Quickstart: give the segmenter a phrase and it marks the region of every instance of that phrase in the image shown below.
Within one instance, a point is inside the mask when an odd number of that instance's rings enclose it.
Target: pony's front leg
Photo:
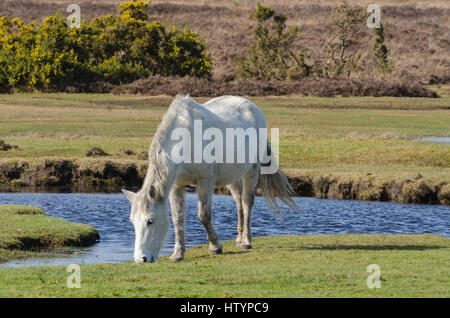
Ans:
[[[185,250],[185,245],[184,230],[185,226],[184,207],[184,197],[185,191],[184,186],[178,186],[174,185],[171,190],[169,195],[173,225],[174,225],[175,239],[174,251],[170,258],[173,261],[179,261],[184,258]]]
[[[211,207],[212,203],[212,197],[214,190],[215,180],[202,180],[197,183],[198,189],[198,216],[200,221],[204,226],[206,230],[209,243],[210,254],[222,254],[222,246],[219,242],[218,235],[212,223],[212,211]]]

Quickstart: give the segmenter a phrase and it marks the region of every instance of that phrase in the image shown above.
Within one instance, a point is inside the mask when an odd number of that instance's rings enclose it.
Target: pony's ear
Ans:
[[[128,191],[124,189],[122,189],[122,191],[130,202],[132,202],[136,194],[130,191]]]

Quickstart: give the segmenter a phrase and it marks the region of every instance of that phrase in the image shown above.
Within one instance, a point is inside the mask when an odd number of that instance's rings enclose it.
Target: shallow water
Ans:
[[[276,219],[267,208],[263,198],[257,196],[252,215],[252,232],[254,237],[259,236],[295,234],[345,234],[349,233],[408,234],[432,233],[450,237],[450,207],[434,205],[408,205],[396,203],[369,202],[338,200],[322,200],[310,198],[294,198],[304,213],[296,214],[287,212]],[[90,224],[100,232],[101,240],[92,247],[72,250],[76,253],[54,258],[34,258],[9,262],[0,265],[2,267],[110,263],[133,261],[134,229],[129,220],[129,201],[121,194],[62,194],[28,193],[0,193],[0,204],[23,204],[41,207],[47,215],[64,219],[69,221]],[[213,199],[213,221],[221,240],[233,240],[236,236],[237,219],[235,204],[231,196],[217,196]],[[186,243],[188,247],[207,243],[205,230],[197,218],[197,194],[186,194]],[[172,225],[162,252],[165,256],[172,252],[174,237]]]
[[[439,143],[450,144],[450,137],[424,137],[418,140],[421,140],[419,141],[431,142],[435,142]]]

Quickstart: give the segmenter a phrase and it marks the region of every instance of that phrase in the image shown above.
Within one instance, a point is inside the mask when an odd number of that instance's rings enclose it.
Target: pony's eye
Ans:
[[[147,222],[147,226],[149,226],[154,223],[153,222],[152,220],[148,220]]]

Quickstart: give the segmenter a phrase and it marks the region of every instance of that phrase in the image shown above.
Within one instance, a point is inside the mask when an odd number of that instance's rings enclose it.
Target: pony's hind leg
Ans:
[[[239,181],[234,183],[227,186],[231,193],[236,203],[237,208],[238,222],[237,230],[238,232],[236,240],[236,247],[240,247],[242,239],[242,235],[244,223],[243,224],[244,216],[243,218],[242,196],[242,182],[240,179]]]
[[[174,227],[175,236],[175,240],[174,251],[170,258],[173,261],[179,261],[184,258],[185,250],[185,245],[184,230],[185,226],[184,207],[184,197],[185,191],[183,186],[173,186],[170,192],[169,197],[171,208],[172,219]]]
[[[243,176],[242,181],[243,186],[242,191],[243,220],[243,228],[241,244],[240,246],[242,250],[248,249],[252,248],[251,242],[252,238],[251,231],[251,211],[253,207],[254,201],[254,189],[257,183],[259,174],[259,166],[255,164],[255,166],[251,169]]]
[[[203,180],[197,182],[198,192],[198,216],[200,221],[205,228],[207,233],[207,237],[210,243],[209,244],[210,254],[222,254],[222,246],[219,242],[218,235],[212,223],[212,211],[211,207],[212,203],[212,197],[214,190],[214,180]]]

